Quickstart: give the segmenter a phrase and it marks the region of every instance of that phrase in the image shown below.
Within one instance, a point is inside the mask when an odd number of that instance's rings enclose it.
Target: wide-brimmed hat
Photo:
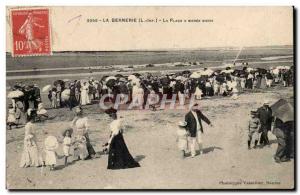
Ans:
[[[72,136],[73,130],[72,128],[66,128],[68,129],[64,129],[62,132],[62,135],[65,137],[68,130],[70,132],[70,136],[71,134]]]
[[[271,103],[267,100],[264,100],[263,105],[269,105]]]
[[[187,123],[186,121],[180,121],[178,124],[179,126],[184,127],[188,124]]]

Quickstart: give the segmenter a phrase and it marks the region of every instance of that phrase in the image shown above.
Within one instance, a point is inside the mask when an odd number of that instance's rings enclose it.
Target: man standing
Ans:
[[[269,106],[269,102],[267,101],[265,101],[262,107],[259,108],[258,111],[257,110],[259,121],[260,119],[261,126],[260,133],[261,131],[260,144],[263,146],[269,145],[268,132],[269,131],[271,130],[272,118],[272,111],[270,107]]]
[[[210,121],[198,108],[198,104],[194,104],[190,111],[185,115],[185,120],[187,123],[186,128],[189,133],[189,138],[191,154],[192,157],[195,157],[196,153],[195,146],[196,148],[196,144],[199,144],[200,154],[202,154],[202,140],[203,128],[201,120],[205,121],[208,125],[212,126],[211,122]]]

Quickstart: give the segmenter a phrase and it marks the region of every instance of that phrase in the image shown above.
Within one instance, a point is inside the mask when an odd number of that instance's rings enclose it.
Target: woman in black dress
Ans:
[[[121,120],[117,118],[117,110],[116,110],[112,108],[105,111],[113,120],[110,125],[110,129],[111,133],[110,138],[108,142],[107,147],[109,150],[108,160],[108,164],[107,169],[124,169],[129,168],[140,167],[139,163],[134,160],[129,151],[124,140],[122,132],[122,124]]]

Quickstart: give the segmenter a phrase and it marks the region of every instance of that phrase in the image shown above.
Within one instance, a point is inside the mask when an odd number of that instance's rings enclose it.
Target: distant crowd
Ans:
[[[293,67],[280,66],[275,68],[265,69],[259,68],[255,69],[247,67],[240,69],[235,69],[228,67],[224,70],[213,70],[205,68],[196,72],[192,72],[188,70],[176,73],[156,76],[149,73],[141,75],[137,73],[127,76],[119,74],[112,76],[105,76],[98,80],[93,78],[78,80],[57,80],[41,89],[37,84],[27,85],[23,83],[16,83],[12,88],[11,94],[16,92],[17,95],[10,97],[12,101],[9,107],[10,124],[24,124],[25,120],[23,116],[29,108],[37,110],[39,114],[37,120],[47,118],[47,112],[42,102],[46,102],[41,97],[41,91],[47,93],[52,109],[57,109],[63,107],[67,107],[71,110],[78,105],[82,106],[98,102],[101,98],[105,96],[105,101],[115,102],[118,95],[122,98],[126,96],[126,104],[136,100],[141,108],[144,108],[149,100],[157,99],[154,103],[150,104],[150,108],[155,110],[155,104],[159,102],[163,97],[170,98],[175,94],[177,95],[176,99],[179,100],[180,104],[184,104],[184,99],[188,99],[193,97],[198,100],[204,97],[219,96],[230,96],[234,99],[237,99],[239,94],[246,90],[261,89],[269,88],[276,84],[281,84],[286,87],[293,86],[294,81],[294,77]]]

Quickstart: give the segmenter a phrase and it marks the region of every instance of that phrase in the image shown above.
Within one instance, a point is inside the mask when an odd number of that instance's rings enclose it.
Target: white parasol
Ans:
[[[61,94],[62,101],[63,100],[68,100],[70,97],[70,89],[65,89]]]
[[[128,78],[128,80],[134,80],[138,78],[134,75],[129,75]]]
[[[117,80],[117,78],[113,76],[110,76],[106,78],[105,81],[113,80]]]
[[[199,78],[202,77],[200,76],[202,75],[197,72],[193,72],[190,76],[190,78],[196,78],[194,79]]]
[[[214,72],[214,71],[210,69],[208,69],[204,71],[200,74],[202,75],[204,75],[211,76]]]
[[[10,98],[17,98],[23,96],[24,94],[22,91],[18,90],[14,91],[12,91],[8,93],[7,97]]]
[[[177,80],[185,80],[186,78],[182,76],[178,76],[174,79]]]
[[[52,86],[53,85],[47,85],[42,88],[42,92],[46,92],[49,91]]]
[[[248,72],[254,71],[254,69],[250,67],[249,67],[245,70]]]
[[[234,72],[234,70],[232,69],[228,69],[230,70],[225,70],[221,71],[221,73],[225,73],[228,74]]]

